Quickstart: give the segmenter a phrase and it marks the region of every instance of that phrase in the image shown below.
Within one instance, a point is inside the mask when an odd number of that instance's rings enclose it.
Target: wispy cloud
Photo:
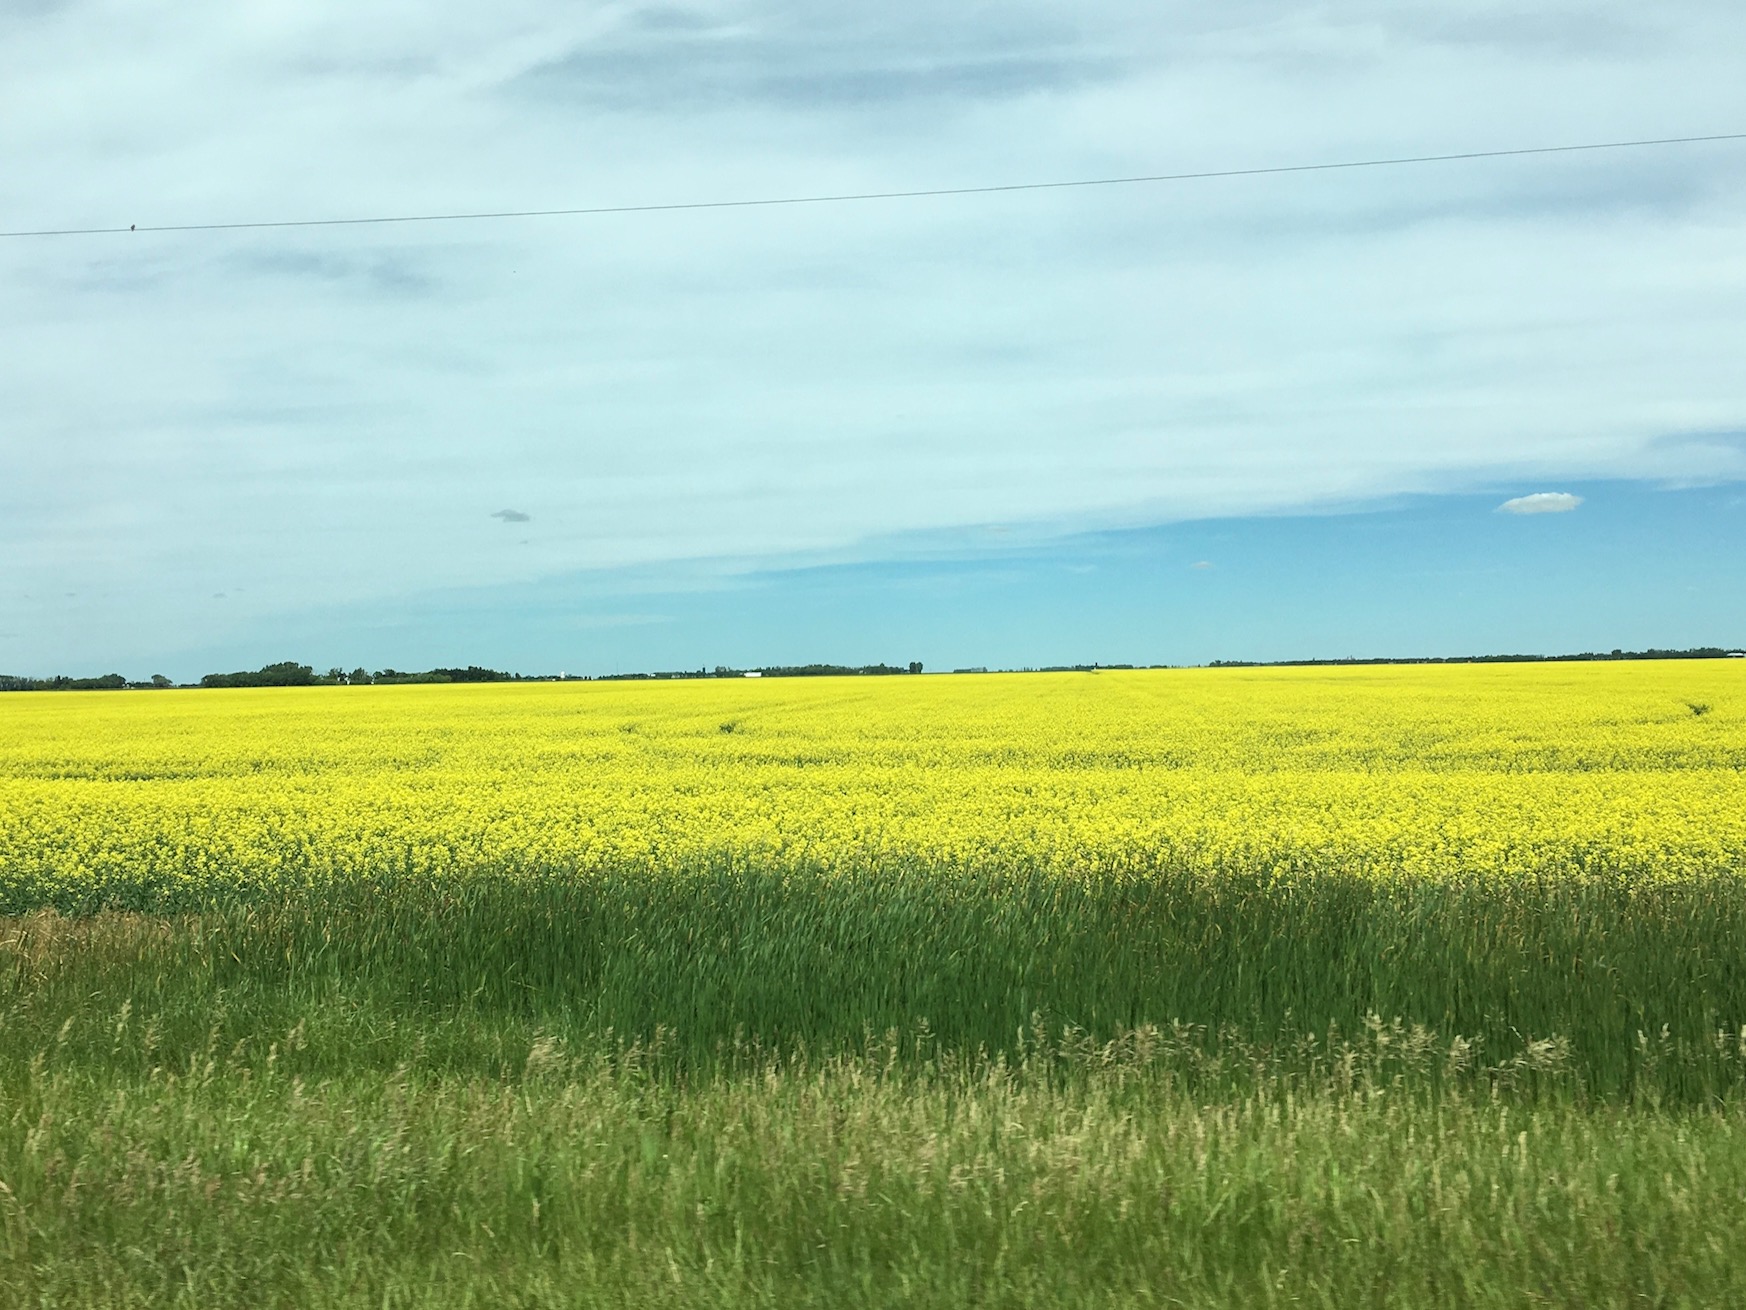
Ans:
[[[963,14],[951,7],[899,2],[882,7],[876,20],[854,9],[752,3],[728,18],[661,7],[627,11],[621,23],[590,34],[558,57],[536,64],[511,83],[511,90],[560,101],[626,109],[691,112],[707,107],[875,111],[1056,93],[1118,78],[1124,63],[1088,40],[1086,31],[1028,3]]]
[[[436,280],[420,268],[418,253],[388,250],[353,255],[318,249],[276,249],[239,252],[230,256],[225,263],[243,273],[308,280],[352,287],[361,294],[388,297],[414,297],[431,295],[438,288]]]
[[[1573,494],[1558,492],[1540,492],[1510,499],[1498,506],[1498,512],[1516,515],[1527,515],[1571,512],[1582,503],[1582,498]]]
[[[523,512],[512,509],[503,509],[492,513],[490,517],[500,520],[505,523],[523,523],[531,521],[531,516]]]

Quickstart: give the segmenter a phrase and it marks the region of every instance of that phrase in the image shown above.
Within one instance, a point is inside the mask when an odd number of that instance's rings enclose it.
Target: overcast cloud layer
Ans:
[[[474,223],[0,240],[0,672],[80,668],[113,654],[213,644],[272,613],[666,561],[867,557],[912,539],[1007,539],[1519,482],[1521,495],[1592,477],[1698,482],[1746,477],[1746,142],[1224,181],[841,205]],[[1461,0],[1192,4],[1154,0],[855,7],[770,0],[673,6],[513,0],[495,6],[37,1],[0,7],[0,230],[737,199],[1193,170],[1746,130],[1746,10],[1734,0],[1518,5]]]

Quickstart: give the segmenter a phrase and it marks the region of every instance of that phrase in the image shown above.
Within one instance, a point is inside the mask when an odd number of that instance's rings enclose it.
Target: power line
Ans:
[[[0,238],[12,238],[254,230],[588,216],[883,201],[1265,176],[1669,146],[1746,140],[1746,132],[1696,136],[1589,143],[1159,174],[913,190],[548,209],[428,213],[316,219],[296,219],[1,231]]]

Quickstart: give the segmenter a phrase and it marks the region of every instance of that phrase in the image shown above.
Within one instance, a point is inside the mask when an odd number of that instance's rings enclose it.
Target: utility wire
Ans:
[[[0,238],[11,238],[253,230],[495,220],[550,217],[588,216],[883,201],[1265,176],[1669,146],[1746,140],[1746,132],[1709,135],[1590,143],[1161,174],[896,191],[809,195],[765,198],[527,210],[429,213],[337,218],[194,223],[27,230],[0,232]]]

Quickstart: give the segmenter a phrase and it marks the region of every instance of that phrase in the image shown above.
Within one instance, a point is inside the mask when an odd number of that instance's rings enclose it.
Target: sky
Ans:
[[[371,668],[477,663],[532,672],[921,659],[930,667],[1559,651],[1746,642],[1746,141],[1180,182],[833,204],[468,221],[0,239],[0,672],[190,677],[282,659]],[[491,6],[13,0],[0,6],[0,232],[635,205],[979,186],[1746,132],[1746,10],[1732,0],[1516,5],[1470,0],[1191,4],[1165,0],[850,7],[776,0],[681,5],[510,0]]]

